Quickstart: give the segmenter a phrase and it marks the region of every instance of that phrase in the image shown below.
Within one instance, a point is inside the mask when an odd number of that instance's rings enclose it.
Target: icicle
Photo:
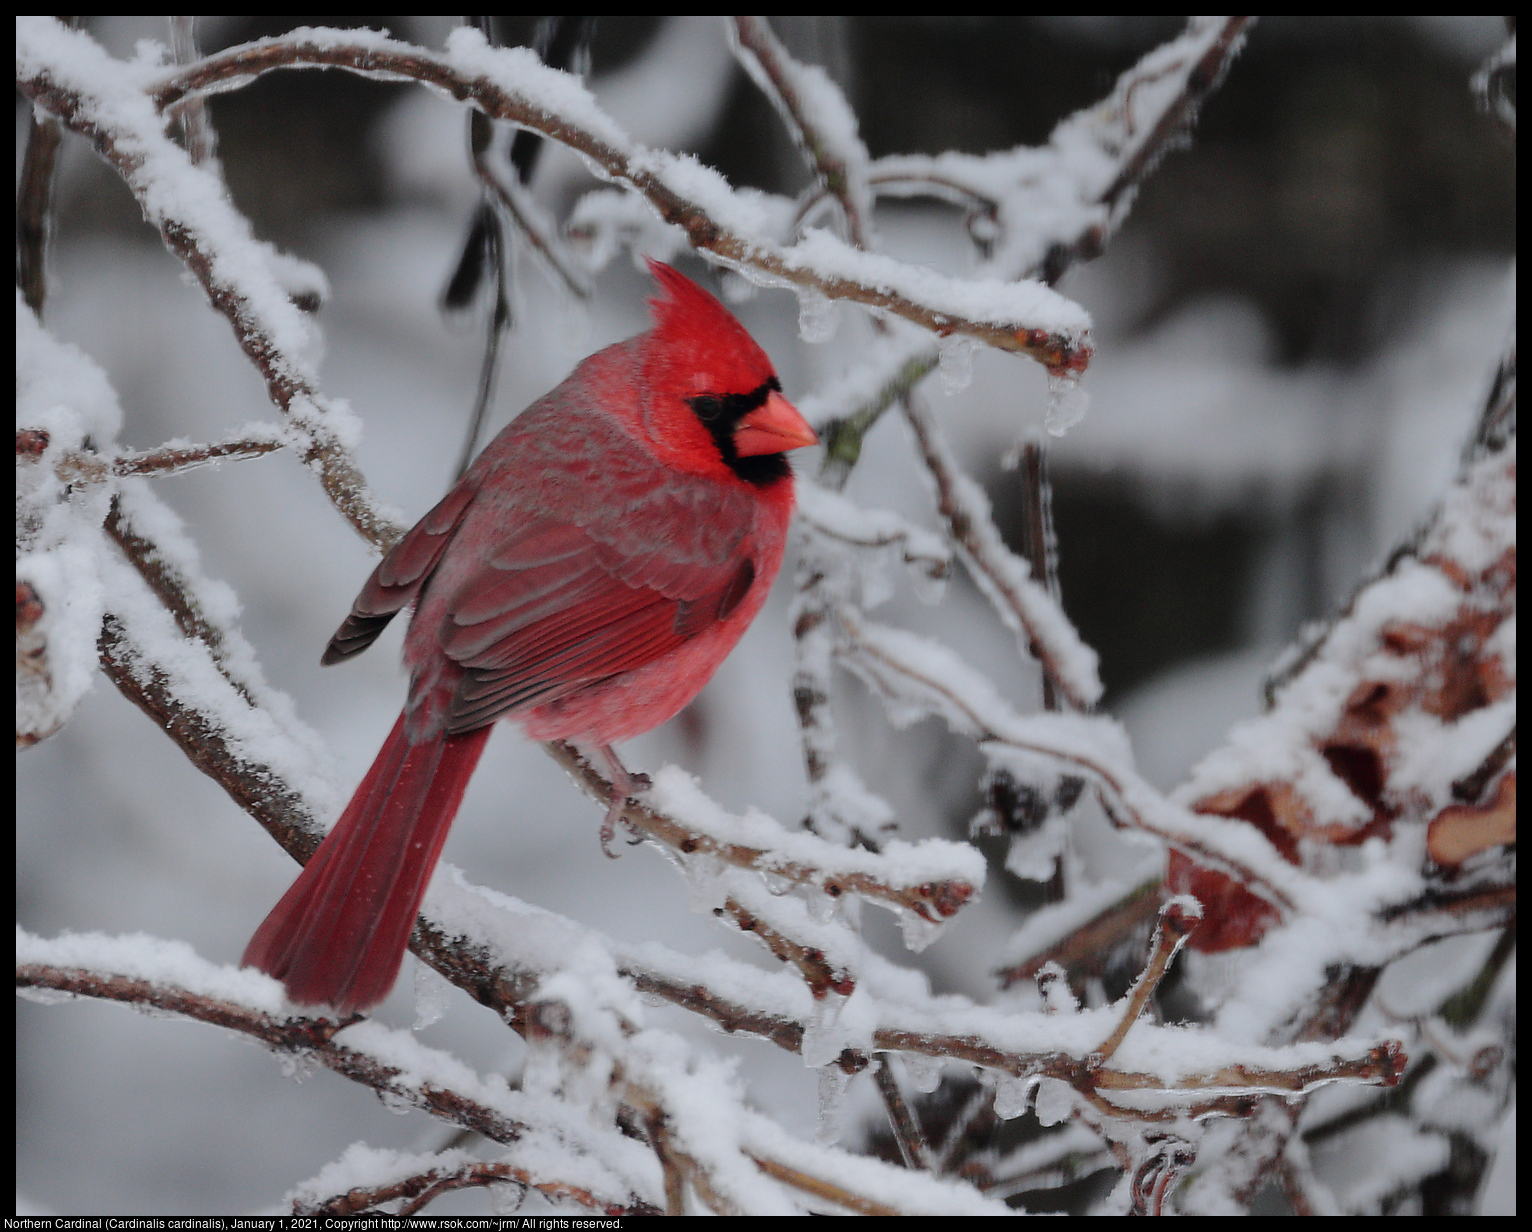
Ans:
[[[838,899],[827,893],[818,893],[809,893],[806,897],[807,904],[810,916],[816,923],[826,923],[835,917]]]
[[[797,289],[799,304],[799,333],[802,341],[812,344],[826,343],[832,339],[838,326],[838,316],[835,303],[821,292],[811,288]]]
[[[1074,1107],[1073,1091],[1069,1085],[1058,1079],[1043,1078],[1039,1080],[1036,1098],[1036,1113],[1041,1126],[1050,1126],[1068,1119]]]
[[[1035,1078],[1020,1078],[1008,1074],[997,1077],[994,1101],[995,1114],[1002,1120],[1009,1120],[1023,1115],[1027,1110],[1033,1090],[1039,1080]]]
[[[813,1068],[827,1067],[839,1069],[832,1064],[846,1047],[846,1036],[840,1025],[841,1013],[847,998],[828,991],[825,996],[815,1001],[811,1017],[805,1028],[800,1050],[806,1066]]]
[[[721,881],[725,866],[719,857],[710,853],[696,853],[679,860],[687,885],[690,911],[699,914],[710,913],[725,904],[729,893]]]
[[[973,370],[973,357],[977,346],[971,338],[954,334],[942,338],[939,343],[939,380],[944,393],[951,396],[965,389],[971,382]]]
[[[934,1092],[940,1084],[943,1062],[941,1058],[910,1052],[899,1054],[909,1080],[917,1092],[927,1094]]]
[[[738,305],[755,299],[759,290],[758,285],[733,270],[726,270],[721,277],[720,288],[724,301],[731,305]]]
[[[798,884],[791,879],[768,871],[764,871],[760,874],[768,892],[775,897],[783,897],[792,892]]]
[[[819,1103],[818,1126],[816,1141],[828,1145],[837,1142],[841,1135],[846,1103],[845,1097],[851,1076],[843,1071],[838,1065],[828,1065],[818,1070],[818,1091]]]
[[[1084,419],[1089,409],[1090,395],[1081,388],[1078,377],[1066,376],[1051,373],[1048,377],[1048,409],[1044,427],[1051,436],[1062,438],[1069,429]]]
[[[391,1089],[384,1088],[378,1090],[378,1097],[386,1109],[393,1114],[402,1116],[416,1111],[416,1106],[408,1097]]]
[[[942,573],[915,566],[907,571],[912,583],[913,590],[922,604],[932,606],[941,604],[944,598],[950,572]]]
[[[283,1076],[300,1084],[315,1073],[319,1067],[319,1062],[315,1053],[310,1050],[301,1050],[296,1052],[280,1054],[279,1059]]]
[[[915,953],[920,953],[935,940],[942,930],[942,924],[927,919],[913,910],[904,909],[899,911],[898,916],[904,943],[907,949]]]
[[[492,1214],[501,1217],[515,1216],[520,1210],[527,1192],[526,1188],[521,1185],[513,1183],[488,1185],[488,1196]]]
[[[420,1031],[440,1020],[445,1014],[453,985],[427,964],[417,959],[415,963],[414,979],[415,1017],[411,1030]]]

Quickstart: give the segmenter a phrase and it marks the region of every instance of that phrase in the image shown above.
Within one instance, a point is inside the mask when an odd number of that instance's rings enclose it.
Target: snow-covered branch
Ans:
[[[234,48],[145,84],[161,110],[191,94],[241,87],[266,72],[296,68],[336,68],[384,80],[416,80],[476,106],[492,118],[535,130],[584,156],[600,175],[639,192],[667,224],[683,228],[694,248],[756,280],[890,312],[940,335],[964,334],[997,348],[1029,354],[1053,370],[1077,373],[1090,360],[1089,317],[1075,304],[1038,283],[950,279],[873,253],[863,253],[823,232],[813,232],[787,247],[763,238],[752,206],[715,173],[692,159],[634,144],[574,78],[547,67],[525,48],[490,49],[475,30],[456,30],[442,55],[374,34],[353,31],[307,30]],[[25,76],[29,94],[52,112],[69,100],[55,100],[43,64]]]

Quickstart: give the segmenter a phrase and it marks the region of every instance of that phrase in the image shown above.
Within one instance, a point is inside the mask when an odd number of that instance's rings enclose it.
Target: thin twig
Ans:
[[[1103,1063],[1113,1056],[1139,1017],[1176,953],[1201,920],[1202,909],[1194,900],[1174,898],[1162,908],[1152,944],[1150,957],[1127,999],[1119,1024],[1110,1037],[1097,1048],[1096,1054]]]
[[[1022,553],[1030,565],[1032,574],[1056,603],[1061,603],[1057,569],[1057,549],[1052,517],[1051,486],[1048,479],[1046,454],[1042,442],[1029,438],[1023,445],[1021,462],[1026,533]],[[1043,709],[1049,711],[1060,710],[1061,685],[1047,665],[1043,664]],[[1040,657],[1034,646],[1033,655]]]
[[[792,58],[775,35],[763,16],[737,16],[726,19],[737,56],[779,111],[793,139],[828,192],[838,201],[845,215],[849,239],[857,249],[868,249],[871,198],[866,180],[867,152],[858,139],[853,150],[837,148],[837,142],[818,124],[811,101],[802,92],[813,85],[805,79],[807,69]],[[855,118],[838,89],[819,102],[837,108],[842,133],[854,128]],[[830,85],[827,77],[819,86]]]
[[[1084,923],[1072,929],[1068,936],[1019,963],[998,969],[994,973],[1002,988],[1008,988],[1018,982],[1035,978],[1047,963],[1056,963],[1069,972],[1100,975],[1105,959],[1124,938],[1156,915],[1159,909],[1162,878],[1155,876],[1135,886],[1120,898]]]
[[[672,1148],[668,1127],[663,1112],[656,1108],[646,1122],[649,1139],[662,1166],[666,1204],[665,1215],[673,1217],[685,1216],[684,1195],[684,1180],[677,1154]]]
[[[720,907],[714,909],[714,915],[727,915],[741,931],[757,936],[779,960],[796,966],[814,997],[821,1000],[830,992],[847,997],[855,990],[855,982],[850,973],[832,966],[820,949],[802,944],[772,927],[731,897]]]
[[[271,437],[244,438],[204,445],[167,446],[145,451],[123,451],[114,455],[74,452],[60,456],[54,470],[63,483],[73,485],[102,482],[115,477],[166,477],[223,461],[251,459],[264,456],[287,447],[289,442]],[[24,430],[17,433],[17,453],[39,451],[46,446],[46,433],[39,430]]]
[[[1027,561],[1011,552],[994,527],[987,498],[977,484],[963,472],[924,401],[912,392],[902,404],[926,467],[935,481],[938,510],[973,577],[1004,621],[1019,636],[1024,651],[1032,651],[1057,686],[1059,697],[1073,710],[1089,710],[1102,694],[1095,652],[1086,646],[1046,587],[1043,574],[1030,571]]]
[[[34,110],[30,116],[25,152],[18,180],[16,218],[17,284],[28,307],[41,318],[45,304],[47,288],[47,257],[52,227],[52,202],[57,151],[61,141],[61,128],[57,120]]]
[[[195,166],[212,162],[216,152],[216,133],[212,126],[205,99],[198,97],[188,98],[176,111],[187,152]],[[195,32],[196,17],[191,16],[170,16],[171,49],[175,62],[184,66],[195,62],[200,57]]]
[[[903,1214],[899,1209],[846,1189],[829,1181],[808,1174],[774,1160],[747,1152],[748,1156],[763,1173],[782,1183],[856,1213],[873,1216],[897,1216]]]
[[[874,1078],[885,1104],[893,1134],[907,1168],[914,1170],[932,1171],[933,1167],[930,1148],[913,1111],[903,1097],[896,1077],[892,1071],[890,1058],[885,1055],[880,1057],[874,1069]]]

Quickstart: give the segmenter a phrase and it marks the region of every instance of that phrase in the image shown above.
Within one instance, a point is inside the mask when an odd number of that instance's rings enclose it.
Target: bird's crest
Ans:
[[[650,359],[661,371],[650,370],[658,385],[684,398],[699,394],[747,393],[760,387],[775,374],[769,358],[728,309],[704,289],[665,263],[650,258],[647,263],[663,294],[648,301],[655,328],[651,333]]]

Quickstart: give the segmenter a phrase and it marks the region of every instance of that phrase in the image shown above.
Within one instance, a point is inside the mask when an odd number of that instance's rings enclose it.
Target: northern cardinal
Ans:
[[[327,666],[362,652],[401,608],[416,606],[403,647],[411,682],[405,708],[339,821],[250,941],[242,961],[282,980],[292,1001],[352,1013],[381,1003],[395,982],[418,909],[469,779],[496,719],[513,718],[535,740],[579,740],[597,748],[613,775],[612,818],[635,785],[609,748],[671,718],[700,691],[758,613],[780,566],[794,497],[785,451],[816,443],[815,433],[785,398],[767,355],[718,301],[664,263],[649,262],[664,297],[651,301],[653,329],[595,354],[497,435],[453,488],[380,562],[321,658]]]

